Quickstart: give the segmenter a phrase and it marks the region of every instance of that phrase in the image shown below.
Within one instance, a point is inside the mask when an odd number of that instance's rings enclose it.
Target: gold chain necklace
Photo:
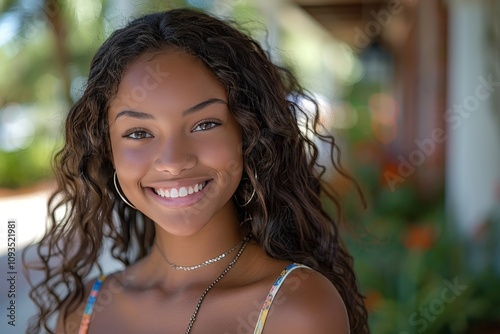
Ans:
[[[243,244],[233,260],[229,264],[226,268],[204,291],[200,297],[198,301],[193,314],[190,319],[188,326],[184,334],[188,334],[190,333],[196,319],[199,310],[204,299],[209,291],[225,276],[234,265],[237,261],[247,245],[251,237],[251,235],[244,238],[238,245],[242,243]]]
[[[157,249],[164,260],[170,267],[176,270],[182,270],[189,271],[204,267],[208,265],[219,261],[228,255],[232,252],[246,240],[244,239],[240,241],[240,242],[224,253],[217,256],[211,259],[207,260],[202,263],[192,266],[183,266],[172,263],[168,260],[161,250],[155,240],[154,245]]]

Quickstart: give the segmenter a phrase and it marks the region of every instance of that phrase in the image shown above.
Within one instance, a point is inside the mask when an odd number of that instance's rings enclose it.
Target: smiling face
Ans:
[[[162,227],[167,232],[176,235],[193,235],[213,221],[218,224],[222,222],[237,223],[232,197],[238,186],[242,174],[241,129],[228,108],[226,89],[199,59],[181,52],[168,51],[143,56],[131,65],[125,73],[119,86],[117,95],[111,104],[108,115],[113,161],[121,188],[128,199],[135,207]]]

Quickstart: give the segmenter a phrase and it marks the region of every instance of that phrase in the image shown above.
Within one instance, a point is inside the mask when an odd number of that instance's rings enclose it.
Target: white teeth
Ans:
[[[160,197],[173,198],[184,197],[200,191],[203,189],[206,184],[207,183],[203,182],[202,183],[192,186],[176,188],[171,188],[170,191],[166,189],[154,189],[157,195],[162,196]]]

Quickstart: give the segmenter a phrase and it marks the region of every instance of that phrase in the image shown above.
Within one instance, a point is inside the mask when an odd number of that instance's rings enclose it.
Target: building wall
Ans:
[[[457,0],[449,2],[449,56],[448,105],[446,119],[448,129],[446,174],[447,204],[448,215],[452,221],[456,222],[463,232],[473,232],[477,227],[499,204],[498,194],[500,183],[500,129],[498,119],[499,110],[494,110],[493,95],[499,94],[500,78],[496,78],[487,62],[491,44],[488,40],[487,17],[489,7],[487,1],[475,1]],[[493,84],[486,83],[493,80]]]

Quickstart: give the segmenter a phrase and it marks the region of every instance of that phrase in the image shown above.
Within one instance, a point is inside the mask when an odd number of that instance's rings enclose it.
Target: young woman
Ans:
[[[40,311],[29,331],[54,331],[49,320],[58,314],[56,333],[350,333],[368,333],[367,316],[352,268],[351,257],[341,243],[336,223],[321,207],[320,194],[338,203],[320,179],[317,147],[299,130],[298,121],[306,118],[313,133],[336,149],[333,139],[317,133],[317,116],[311,120],[295,101],[309,99],[290,72],[271,63],[268,56],[254,40],[225,23],[206,14],[185,8],[142,16],[111,35],[94,56],[85,92],[67,116],[65,145],[56,158],[57,190],[49,202],[52,226],[37,247],[45,275],[44,281],[33,286],[31,295]],[[122,271],[111,273],[97,261],[106,240],[112,240],[111,254],[125,265]],[[102,276],[89,280],[92,269],[97,269]]]

